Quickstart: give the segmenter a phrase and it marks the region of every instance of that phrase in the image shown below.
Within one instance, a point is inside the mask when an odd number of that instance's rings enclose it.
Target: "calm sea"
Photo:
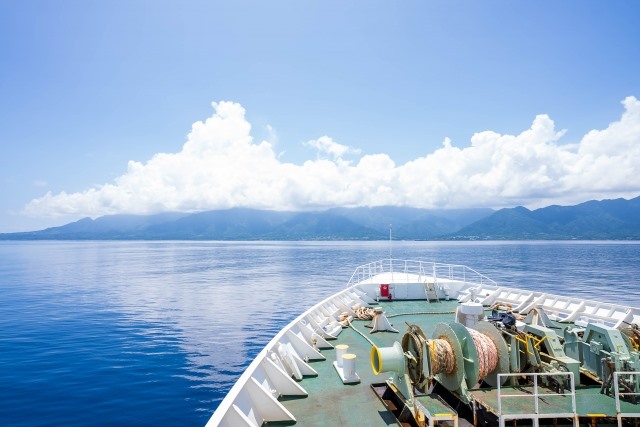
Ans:
[[[134,242],[0,242],[0,425],[9,426],[163,425],[202,426],[250,361],[281,327],[315,302],[343,287],[357,265],[390,257],[389,242]],[[639,307],[640,242],[464,242],[393,242],[393,257],[461,264],[465,264],[503,284],[618,302]]]

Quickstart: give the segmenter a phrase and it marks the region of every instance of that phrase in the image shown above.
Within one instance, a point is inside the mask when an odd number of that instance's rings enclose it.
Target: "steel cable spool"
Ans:
[[[411,354],[414,358],[408,358],[407,363],[407,369],[410,379],[414,385],[419,388],[422,388],[425,380],[424,369],[424,351],[426,340],[424,333],[418,325],[409,325],[409,331],[403,336],[402,343],[403,352]]]

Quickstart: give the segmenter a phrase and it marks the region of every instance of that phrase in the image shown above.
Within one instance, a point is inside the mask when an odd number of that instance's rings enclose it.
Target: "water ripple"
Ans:
[[[390,247],[384,242],[0,242],[0,331],[0,383],[0,418],[6,426],[87,425],[204,425],[223,397],[253,358],[282,327],[315,302],[343,288],[356,265],[388,257]],[[640,269],[640,243],[609,242],[398,242],[393,245],[393,257],[466,264],[505,285],[582,296],[589,299],[611,299],[640,307],[635,285]]]

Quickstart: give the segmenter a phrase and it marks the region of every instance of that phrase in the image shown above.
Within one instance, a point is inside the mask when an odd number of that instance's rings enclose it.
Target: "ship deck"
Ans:
[[[348,385],[343,384],[333,365],[336,358],[334,349],[323,349],[322,353],[327,360],[309,362],[318,373],[318,377],[305,377],[301,383],[310,395],[305,398],[282,398],[281,401],[298,420],[295,425],[308,427],[323,426],[382,426],[397,425],[394,415],[383,405],[371,388],[371,384],[384,382],[388,375],[384,373],[378,376],[374,375],[370,366],[370,356],[371,344],[350,328],[344,328],[337,340],[331,340],[332,345],[345,344],[349,346],[348,352],[356,355],[356,371],[362,382]],[[427,302],[423,301],[395,301],[391,302],[381,302],[377,305],[382,307],[388,317],[402,313],[433,312],[434,314],[418,314],[393,317],[389,319],[392,324],[400,333],[384,332],[371,333],[367,326],[371,321],[353,320],[352,325],[368,337],[379,347],[392,346],[395,341],[401,341],[403,333],[407,330],[404,322],[419,324],[427,334],[431,334],[437,322],[451,322],[458,301]]]
[[[306,376],[300,383],[308,393],[309,397],[281,397],[280,401],[298,419],[294,424],[270,423],[266,425],[292,425],[309,427],[322,426],[381,426],[398,425],[393,413],[382,403],[372,388],[372,384],[383,383],[389,376],[386,372],[375,377],[370,366],[370,355],[371,345],[367,340],[350,328],[345,328],[332,344],[348,344],[348,352],[356,355],[356,371],[362,381],[355,384],[343,384],[333,365],[336,358],[336,349],[323,349],[322,353],[327,360],[310,362],[311,366],[318,372],[318,376]],[[427,336],[431,336],[437,323],[453,321],[457,300],[432,302],[414,300],[406,301],[395,300],[391,302],[383,301],[376,305],[382,307],[393,326],[400,333],[386,332],[370,333],[370,321],[354,320],[351,324],[379,347],[390,347],[396,341],[401,341],[407,323],[420,325]],[[615,401],[613,397],[600,394],[600,388],[592,386],[576,388],[576,413],[586,419],[603,419],[616,416]],[[571,398],[562,396],[545,396],[540,401],[540,413],[571,412]],[[533,399],[522,398],[516,399],[502,398],[502,413],[532,413]],[[490,412],[496,413],[498,405],[497,389],[480,389],[471,391],[474,398]],[[420,404],[433,406],[429,410],[435,414],[448,408],[435,400],[423,398]],[[526,394],[532,391],[526,387],[503,387],[501,389],[502,394]],[[640,414],[640,405],[622,401],[622,412]]]

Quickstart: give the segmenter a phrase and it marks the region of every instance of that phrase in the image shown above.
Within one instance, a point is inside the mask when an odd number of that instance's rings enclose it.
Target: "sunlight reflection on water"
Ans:
[[[390,256],[389,242],[0,242],[0,324],[5,335],[0,339],[0,380],[5,386],[0,394],[0,417],[10,425],[108,425],[117,424],[204,425],[229,388],[253,358],[280,329],[308,307],[344,287],[356,266]],[[640,242],[393,242],[393,257],[467,265],[504,285],[623,302],[627,305],[640,306],[635,284],[640,270]]]

